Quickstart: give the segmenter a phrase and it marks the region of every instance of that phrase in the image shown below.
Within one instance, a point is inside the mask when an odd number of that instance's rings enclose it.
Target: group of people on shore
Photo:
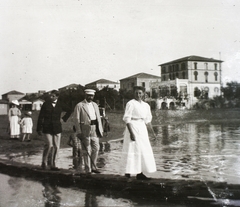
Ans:
[[[33,124],[31,116],[32,115],[31,111],[27,111],[24,115],[26,116],[22,117],[21,109],[20,111],[19,107],[18,109],[19,103],[17,100],[13,100],[11,103],[11,107],[8,114],[9,122],[8,131],[10,135],[10,139],[14,139],[23,141],[26,139],[29,143],[31,140],[31,138],[30,137],[32,133]],[[22,140],[21,137],[21,133],[22,135]]]
[[[148,134],[148,130],[152,133],[154,138],[157,139],[151,124],[152,116],[150,106],[145,102],[143,100],[145,89],[137,85],[134,89],[134,98],[127,103],[123,119],[126,124],[126,128],[124,132],[124,138],[121,161],[121,168],[119,172],[124,174],[128,178],[135,174],[137,179],[142,180],[150,179],[143,173],[151,173],[156,171],[156,165]],[[95,91],[91,89],[85,89],[85,99],[76,105],[73,112],[73,133],[69,139],[68,144],[73,147],[73,158],[82,165],[81,163],[82,157],[84,162],[84,170],[80,172],[88,174],[95,173],[101,173],[97,167],[97,160],[100,147],[99,138],[103,137],[104,133],[101,116],[98,105],[93,101],[95,93]],[[45,143],[43,152],[41,168],[45,170],[49,169],[56,171],[60,170],[56,165],[56,161],[60,147],[62,128],[61,119],[65,122],[68,120],[72,113],[71,109],[61,101],[58,98],[60,93],[56,90],[53,90],[50,95],[50,100],[45,102],[42,106],[39,115],[37,125],[37,133],[41,136],[43,135]],[[19,111],[14,108],[14,114],[19,117]],[[65,113],[62,117],[63,111]]]

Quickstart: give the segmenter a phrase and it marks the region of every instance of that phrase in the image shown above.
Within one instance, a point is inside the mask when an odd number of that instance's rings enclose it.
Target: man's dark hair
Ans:
[[[141,91],[145,92],[145,88],[141,86],[134,86],[133,89],[134,91],[139,90],[143,90]]]
[[[52,89],[51,94],[55,94],[58,98],[60,94],[59,91],[55,90],[53,90]]]

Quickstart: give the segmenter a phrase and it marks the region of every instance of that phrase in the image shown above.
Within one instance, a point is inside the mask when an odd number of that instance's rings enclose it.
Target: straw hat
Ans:
[[[19,102],[16,100],[12,100],[12,104],[19,105]]]

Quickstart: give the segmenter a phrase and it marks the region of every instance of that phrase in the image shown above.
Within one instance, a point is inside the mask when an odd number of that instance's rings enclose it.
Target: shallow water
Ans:
[[[155,178],[183,179],[190,180],[202,180],[207,184],[208,181],[221,182],[225,182],[233,184],[240,184],[240,128],[237,124],[223,123],[219,124],[193,123],[159,126],[154,126],[158,139],[152,142],[153,150],[157,165],[157,172],[148,175]],[[104,160],[105,166],[100,170],[105,174],[119,174],[119,162],[121,155],[122,143],[111,143],[111,152],[99,155]],[[41,152],[24,153],[1,155],[0,158],[6,159],[10,159],[21,162],[30,163],[34,165],[40,165],[41,161]],[[59,158],[57,164],[58,167],[67,169],[72,168],[72,150],[70,148],[60,150]],[[96,203],[105,202],[112,202],[113,206],[136,206],[139,205],[131,200],[114,199],[109,201],[109,197],[99,196]],[[60,189],[61,193],[61,202],[66,203],[64,195],[73,199],[78,197],[85,196],[86,192],[79,189]],[[214,200],[214,196],[215,192],[212,192],[214,203],[219,202],[225,206],[240,206],[240,201],[222,200]],[[37,190],[34,194],[32,199],[39,199],[39,192],[41,193],[42,185],[34,182]],[[23,179],[17,178],[18,182],[22,188],[29,185],[29,181]],[[24,193],[17,187],[11,195],[18,194],[22,194],[20,198],[24,198]],[[29,188],[23,190],[25,194],[29,194]],[[3,186],[1,186],[0,191],[5,195]],[[199,201],[203,198],[188,198]],[[9,195],[10,201],[14,203],[13,197]],[[44,197],[40,196],[40,200],[44,204]],[[16,179],[8,176],[7,180]],[[169,204],[165,206],[174,206],[174,204]],[[6,176],[2,179],[7,182]],[[70,196],[70,191],[73,195]],[[1,175],[1,181],[3,175]],[[75,204],[80,206],[80,204]]]

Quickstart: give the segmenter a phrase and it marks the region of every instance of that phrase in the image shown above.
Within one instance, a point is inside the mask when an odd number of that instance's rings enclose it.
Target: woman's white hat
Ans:
[[[12,103],[16,105],[19,105],[19,102],[16,100],[12,100]]]

